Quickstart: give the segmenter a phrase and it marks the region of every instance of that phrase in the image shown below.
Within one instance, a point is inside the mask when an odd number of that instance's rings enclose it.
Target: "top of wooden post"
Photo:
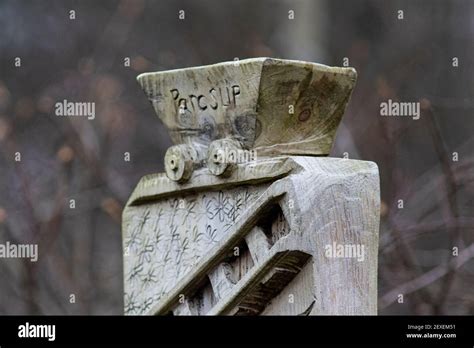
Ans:
[[[228,138],[238,141],[245,149],[256,149],[260,155],[328,155],[331,148],[334,136],[343,114],[356,80],[356,71],[352,68],[330,67],[316,63],[268,58],[256,58],[204,66],[140,74],[137,79],[151,102],[156,113],[168,129],[174,143],[208,147],[213,140]]]

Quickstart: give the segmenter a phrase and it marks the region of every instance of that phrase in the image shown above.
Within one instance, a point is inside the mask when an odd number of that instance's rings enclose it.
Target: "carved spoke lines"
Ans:
[[[172,225],[170,225],[171,231],[171,244],[174,244],[175,240],[177,240],[179,239],[179,235],[178,226]]]
[[[249,187],[234,191],[215,191],[183,197],[170,198],[142,208],[138,207],[132,222],[127,229],[129,233],[124,244],[133,247],[133,254],[127,259],[126,272],[127,297],[125,310],[127,314],[145,314],[170,291],[175,283],[189,272],[200,260],[223,236],[226,232],[241,216],[253,199],[255,194]]]
[[[141,279],[145,288],[147,286],[151,283],[157,283],[158,279],[156,273],[156,268],[154,267],[150,267],[147,272]]]
[[[159,228],[158,227],[155,231],[154,238],[154,242],[157,247],[159,246],[161,241],[163,240],[163,236]]]
[[[234,223],[240,214],[240,210],[242,209],[243,202],[242,197],[239,196],[235,201],[235,202],[234,206],[233,204],[227,215],[229,219]]]
[[[203,233],[201,232],[199,232],[198,226],[195,225],[193,228],[192,233],[193,238],[193,242],[198,243],[202,239]]]
[[[183,254],[184,256],[189,248],[189,239],[186,235],[180,242],[177,248],[176,256],[174,261],[176,266],[176,273],[177,277],[181,274],[181,269],[184,263],[182,262]]]
[[[169,248],[164,255],[163,260],[163,264],[166,265],[171,261],[171,257],[170,253],[171,251]]]
[[[136,313],[136,312],[140,310],[141,306],[137,303],[135,293],[133,292],[129,293],[125,293],[124,300],[124,307],[125,313],[130,314]]]
[[[192,241],[191,245],[192,249],[192,257],[193,265],[201,256],[201,244],[202,238],[204,234],[203,232],[199,232],[198,226],[194,226],[193,228],[192,235]]]
[[[145,261],[147,262],[151,262],[152,261],[152,257],[155,250],[155,245],[154,241],[149,238],[145,239],[142,247],[139,253],[139,262],[142,263]]]
[[[179,207],[179,201],[176,197],[176,199],[169,201],[171,210],[170,216],[168,224],[171,226],[175,225],[174,224],[175,218],[177,214]]]
[[[142,279],[139,278],[141,278],[143,270],[143,265],[142,263],[138,263],[132,268],[128,276],[128,281],[134,284]]]
[[[150,216],[150,210],[146,209],[141,216],[138,217],[133,220],[133,224],[129,238],[126,240],[125,244],[127,248],[133,249],[139,246],[141,242],[141,233]]]
[[[161,218],[164,214],[163,212],[163,208],[160,208],[154,220],[153,231],[155,231],[159,229],[159,223],[161,219]]]
[[[232,209],[232,205],[230,201],[229,196],[224,195],[223,191],[219,191],[217,197],[211,197],[206,203],[206,212],[209,219],[212,220],[217,216],[220,222],[224,222],[226,217]]]
[[[205,235],[207,239],[210,243],[211,244],[217,243],[217,229],[213,228],[214,227],[208,224],[207,223],[205,231]]]
[[[195,216],[196,214],[195,210],[196,204],[196,200],[192,200],[190,201],[189,201],[186,208],[185,209],[185,213],[183,221],[181,225],[184,225],[190,215],[191,215]]]
[[[147,310],[151,308],[154,302],[154,299],[152,297],[148,297],[143,303],[143,305],[141,307],[140,313],[145,313]]]

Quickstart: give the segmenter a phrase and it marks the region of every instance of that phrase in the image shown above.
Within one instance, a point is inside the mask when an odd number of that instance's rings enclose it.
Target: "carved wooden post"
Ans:
[[[377,166],[371,162],[323,157],[329,153],[335,133],[355,84],[356,72],[350,68],[336,68],[306,62],[259,58],[192,68],[142,74],[137,78],[158,115],[169,130],[174,144],[165,155],[166,173],[147,175],[140,181],[129,200],[123,214],[125,314],[253,315],[258,314],[377,314],[377,267],[379,212],[379,182]]]

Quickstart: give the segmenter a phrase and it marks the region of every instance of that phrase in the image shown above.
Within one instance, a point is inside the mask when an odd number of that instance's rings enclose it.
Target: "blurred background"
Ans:
[[[27,259],[0,259],[0,314],[123,314],[121,210],[140,177],[163,170],[162,159],[171,141],[135,79],[140,72],[179,68],[261,56],[304,60],[339,66],[347,62],[358,71],[358,82],[338,133],[331,156],[375,161],[380,169],[382,198],[379,264],[379,314],[474,314],[474,44],[474,1],[465,0],[399,1],[357,0],[241,1],[102,0],[22,1],[2,0],[0,4],[0,243],[39,243],[39,260],[35,264]],[[380,103],[389,99],[422,104],[421,119],[380,117]],[[54,116],[54,103],[64,100],[96,102],[96,119]],[[178,20],[178,11],[185,10],[185,20]],[[75,209],[70,209],[70,199],[75,199]],[[15,161],[16,152],[21,153],[21,161]],[[290,10],[294,11],[294,20],[288,19]],[[70,303],[70,294],[75,294],[75,303]],[[131,161],[123,160],[128,151]],[[405,294],[400,304],[398,294]]]

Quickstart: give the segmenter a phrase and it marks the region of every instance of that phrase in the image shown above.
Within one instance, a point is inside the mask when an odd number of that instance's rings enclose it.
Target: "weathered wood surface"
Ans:
[[[129,254],[125,258],[126,313],[164,314],[178,306],[180,295],[184,295],[185,301],[191,301],[208,276],[228,264],[235,248],[248,249],[255,265],[243,277],[228,284],[230,296],[209,308],[209,313],[226,314],[238,307],[242,294],[264,278],[271,269],[288,267],[290,275],[280,280],[281,291],[308,261],[312,280],[311,289],[294,290],[304,294],[294,293],[294,308],[309,301],[308,296],[315,302],[312,314],[376,314],[376,306],[379,193],[378,171],[374,163],[333,158],[289,157],[286,163],[291,162],[291,174],[273,182],[254,185],[245,185],[226,190],[210,191],[207,187],[195,193],[183,194],[177,191],[175,196],[149,201],[140,197],[144,203],[135,205],[133,200],[124,213],[124,245]],[[324,247],[334,243],[341,245],[365,245],[364,261],[353,258],[327,258]],[[159,185],[173,184],[171,180],[162,175],[161,181],[152,180]],[[281,213],[287,228],[277,228],[280,216],[274,211]],[[278,259],[290,257],[289,265],[279,264]],[[155,193],[160,187],[150,189],[151,196],[157,197]],[[199,173],[212,178],[213,174]],[[292,252],[306,254],[294,256]],[[287,305],[291,314],[293,306]],[[271,216],[265,217],[266,209]],[[248,247],[241,247],[245,241]],[[145,186],[152,188],[153,183]]]
[[[166,173],[149,175],[142,179],[129,199],[123,215],[125,314],[223,315],[290,314],[376,314],[379,205],[379,182],[377,166],[371,162],[309,156],[327,153],[355,81],[354,69],[331,68],[309,63],[260,58],[211,66],[140,75],[139,80],[158,114],[170,130],[175,144],[165,156]],[[254,156],[241,163],[229,158],[229,153]],[[214,100],[213,94],[219,89],[228,96]],[[293,115],[288,113],[288,104],[295,107]]]

